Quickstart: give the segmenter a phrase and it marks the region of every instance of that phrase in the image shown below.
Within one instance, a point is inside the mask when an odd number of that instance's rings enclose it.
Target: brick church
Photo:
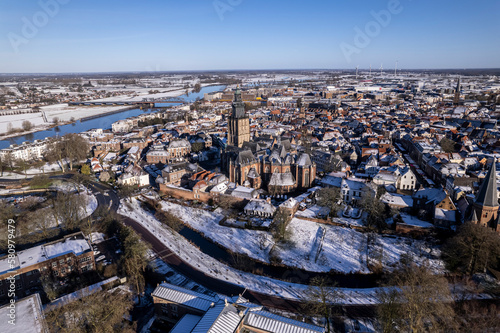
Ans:
[[[282,140],[279,136],[271,139],[259,138],[253,141],[250,140],[250,129],[249,118],[245,111],[245,106],[241,97],[241,91],[237,89],[234,96],[231,115],[228,120],[228,145],[222,157],[222,167],[230,181],[240,185],[257,189],[262,188],[273,194],[284,194],[292,192],[297,189],[303,189],[311,187],[316,175],[316,165],[307,153],[299,152],[289,140]]]

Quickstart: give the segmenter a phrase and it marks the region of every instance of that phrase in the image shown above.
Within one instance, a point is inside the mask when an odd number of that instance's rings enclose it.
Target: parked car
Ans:
[[[104,255],[100,255],[96,260],[96,261],[100,261],[105,259],[105,256]]]

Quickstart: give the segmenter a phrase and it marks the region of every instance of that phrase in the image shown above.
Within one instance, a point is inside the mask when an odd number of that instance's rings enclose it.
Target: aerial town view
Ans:
[[[500,332],[500,33],[500,2],[386,0],[382,1],[245,1],[241,0],[139,1],[4,0],[0,6],[0,333],[341,333]]]

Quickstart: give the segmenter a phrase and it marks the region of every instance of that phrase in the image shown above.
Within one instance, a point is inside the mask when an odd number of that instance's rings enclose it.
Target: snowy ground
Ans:
[[[129,109],[131,107],[129,106],[68,106],[68,104],[56,104],[58,105],[53,105],[41,107],[41,108],[45,113],[48,121],[52,122],[53,118],[56,117],[62,122],[70,121],[72,117],[76,120],[87,117],[91,116],[95,116],[112,112]]]
[[[306,299],[310,293],[310,287],[305,285],[291,283],[243,272],[223,264],[203,253],[178,234],[164,228],[158,220],[151,214],[143,210],[140,206],[137,200],[133,199],[132,203],[122,204],[120,206],[119,213],[126,215],[140,223],[153,233],[156,237],[183,259],[199,270],[212,277],[238,285],[260,293],[300,301]],[[341,303],[349,305],[378,304],[377,292],[380,288],[359,289],[337,288],[342,297]],[[286,275],[285,279],[291,279],[295,277]]]
[[[320,216],[328,216],[330,210],[328,208],[315,205],[308,208],[303,211],[298,210],[296,213],[296,216],[299,217],[316,218],[320,218]]]
[[[17,173],[9,172],[3,172],[3,174],[0,178],[9,179],[21,179],[30,178],[36,175],[43,175],[44,173],[48,173],[60,171],[62,170],[60,164],[57,162],[51,164],[47,163],[40,168],[31,168],[26,170],[26,173],[23,172],[25,171],[21,171],[21,174]]]
[[[275,245],[269,232],[227,227],[219,225],[219,221],[223,218],[223,214],[180,205],[162,200],[162,208],[170,212],[215,242],[234,252],[246,254],[255,259],[268,263],[270,256],[278,259],[285,265],[316,272],[327,272],[331,270],[344,273],[370,273],[366,259],[366,246],[367,234],[349,228],[326,225],[295,218],[290,222],[288,229],[291,235],[289,243]],[[390,269],[399,261],[402,254],[411,254],[418,264],[427,259],[431,266],[436,272],[441,272],[445,269],[441,260],[436,259],[439,255],[439,250],[428,246],[425,242],[402,237],[385,237],[377,235],[376,245],[370,248],[370,259],[376,251],[382,254],[382,263],[385,268]],[[349,224],[357,220],[340,218],[339,222]]]
[[[165,201],[161,201],[162,207],[179,218],[185,223],[190,225],[193,229],[197,230],[215,242],[229,249],[234,252],[243,253],[255,259],[268,262],[269,252],[273,244],[271,235],[267,232],[228,227],[219,225],[219,221],[225,216],[219,213],[211,212],[205,210],[188,207]]]
[[[370,273],[366,263],[366,234],[348,228],[325,225],[295,218],[289,224],[288,229],[291,233],[290,242],[284,245],[277,245],[273,250],[272,255],[280,259],[285,265],[302,268],[309,271],[324,272],[332,270],[347,273]],[[382,250],[384,267],[389,268],[398,262],[402,254],[412,254],[418,264],[428,260],[432,268],[437,272],[442,272],[444,268],[443,261],[434,258],[439,257],[439,250],[428,247],[424,242],[402,237],[383,237],[377,234],[377,248]],[[319,245],[321,229],[324,229],[324,241]],[[319,254],[315,262],[315,258],[320,248]]]
[[[98,205],[97,198],[92,194],[93,193],[82,186],[78,189],[80,190],[79,195],[82,196],[85,201],[85,205],[84,209],[80,213],[80,219],[83,219],[89,216],[97,209]],[[54,217],[51,213],[40,212],[41,216],[45,216],[46,220],[44,227],[49,228],[53,228],[58,226],[58,225]],[[57,183],[49,188],[59,190],[67,192],[68,191],[73,191],[77,188],[73,184],[63,183]],[[3,195],[11,193],[21,191],[18,189],[13,190],[4,190],[0,192]],[[29,232],[33,232],[40,229],[38,226]],[[47,210],[50,209],[46,207],[42,210]]]
[[[28,120],[36,127],[46,124],[43,119],[41,113],[26,113],[28,114],[8,115],[4,115],[0,116],[0,135],[7,133],[9,123],[11,123],[14,128],[22,128],[22,121]],[[20,134],[15,134],[18,135]]]
[[[7,133],[8,125],[10,122],[14,129],[22,128],[22,122],[26,120],[30,121],[34,127],[30,132],[33,132],[45,129],[53,125],[53,120],[56,116],[61,123],[68,122],[73,118],[76,120],[92,116],[97,116],[112,112],[129,109],[132,106],[70,106],[67,104],[55,104],[57,105],[44,106],[39,109],[45,112],[47,122],[45,122],[41,112],[39,113],[30,113],[14,115],[6,115],[0,116],[0,135]],[[27,134],[23,132],[14,134],[17,135]]]

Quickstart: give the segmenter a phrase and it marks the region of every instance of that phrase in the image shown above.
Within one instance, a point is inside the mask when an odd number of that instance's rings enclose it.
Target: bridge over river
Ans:
[[[172,97],[170,98],[144,98],[141,100],[122,100],[115,101],[109,100],[102,101],[97,100],[95,101],[80,101],[68,102],[69,106],[105,106],[103,105],[111,106],[130,105],[145,106],[149,107],[154,108],[156,104],[165,104],[169,103],[174,104],[183,104],[188,103],[183,98],[177,97]]]

